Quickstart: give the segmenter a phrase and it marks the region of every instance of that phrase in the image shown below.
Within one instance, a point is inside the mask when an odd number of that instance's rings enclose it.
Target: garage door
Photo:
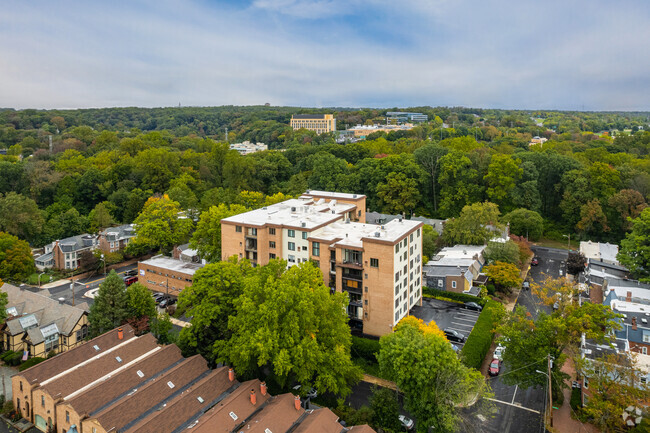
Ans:
[[[48,431],[47,430],[47,425],[45,419],[43,418],[39,415],[35,415],[35,424],[37,428],[44,432]]]

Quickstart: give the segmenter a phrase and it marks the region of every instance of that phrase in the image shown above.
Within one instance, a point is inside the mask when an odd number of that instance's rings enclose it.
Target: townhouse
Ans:
[[[127,247],[128,243],[135,237],[135,229],[133,224],[126,224],[120,226],[107,228],[99,234],[98,241],[98,248],[105,253],[110,253],[120,251]]]
[[[427,286],[432,288],[459,293],[478,295],[478,286],[487,282],[487,277],[480,272],[485,263],[483,253],[486,247],[484,246],[460,245],[444,248],[424,266],[424,276]]]
[[[35,265],[39,270],[43,270],[47,268],[53,268],[71,271],[83,266],[84,255],[91,253],[98,246],[98,237],[88,234],[83,234],[55,241],[44,247],[44,254],[35,259]]]

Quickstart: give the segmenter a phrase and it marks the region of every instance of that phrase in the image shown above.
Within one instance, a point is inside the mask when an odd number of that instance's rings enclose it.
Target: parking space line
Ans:
[[[474,323],[477,321],[474,318],[470,319],[459,317],[454,317],[454,320],[458,320],[469,321]]]
[[[460,322],[451,321],[450,323],[453,325],[460,326],[464,327],[473,328],[473,324],[459,323]]]
[[[459,316],[475,318],[478,318],[478,315],[464,313],[460,313],[456,315]]]
[[[518,388],[518,384],[517,386],[516,384],[515,389],[512,400],[512,402],[510,403],[514,404],[516,393]]]
[[[540,412],[536,410],[532,409],[516,404],[514,404],[507,402],[491,398],[487,398],[485,399],[492,401],[515,407],[529,411],[538,414],[540,414]]]

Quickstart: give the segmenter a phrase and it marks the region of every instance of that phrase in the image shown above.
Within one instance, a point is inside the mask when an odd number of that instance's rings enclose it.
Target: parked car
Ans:
[[[449,341],[465,342],[465,336],[457,331],[456,331],[452,329],[444,329],[444,332]]]
[[[411,430],[414,426],[414,421],[404,415],[399,415],[399,421],[401,422],[402,426],[409,430]]]
[[[501,362],[499,359],[495,358],[491,361],[488,372],[490,376],[496,376],[499,374],[501,366]]]
[[[530,283],[528,281],[524,281],[522,285],[522,287],[525,291],[526,290],[530,289]]]
[[[505,348],[505,347],[500,344],[496,347],[493,357],[496,359],[501,360],[502,360],[503,352]]]
[[[532,262],[531,260],[531,265],[533,266],[537,266],[539,263],[539,259],[537,257],[533,257]]]
[[[476,311],[482,311],[482,306],[481,306],[475,302],[466,302],[464,305],[466,309],[468,309]]]
[[[124,282],[127,287],[139,281],[137,276],[129,276],[124,278]]]
[[[163,297],[158,305],[159,305],[160,308],[165,308],[169,305],[173,305],[169,303],[171,299],[172,298],[164,297]]]
[[[138,272],[138,270],[136,269],[132,269],[125,271],[124,275],[127,276],[137,276]]]
[[[314,388],[313,387],[309,389],[306,395],[307,398],[313,399],[317,397],[318,395],[318,391]],[[297,385],[292,388],[300,393],[301,386],[302,385]]]

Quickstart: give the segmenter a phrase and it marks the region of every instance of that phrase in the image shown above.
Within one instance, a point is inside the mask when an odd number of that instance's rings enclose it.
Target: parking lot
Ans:
[[[474,326],[480,313],[477,311],[466,309],[463,304],[430,298],[423,298],[423,305],[412,307],[411,314],[427,323],[434,321],[441,330],[446,329],[452,329],[462,334],[467,338]],[[460,349],[465,343],[453,342]]]

